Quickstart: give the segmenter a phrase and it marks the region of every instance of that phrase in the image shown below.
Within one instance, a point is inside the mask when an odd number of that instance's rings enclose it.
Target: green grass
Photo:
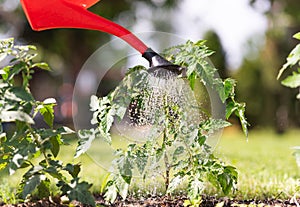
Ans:
[[[240,199],[251,199],[255,198],[259,199],[274,198],[290,198],[295,192],[300,173],[293,155],[293,151],[291,148],[294,146],[300,145],[300,140],[299,131],[291,131],[283,135],[279,135],[271,131],[251,131],[249,135],[248,142],[241,133],[232,132],[231,129],[225,132],[216,148],[216,155],[226,163],[230,164],[236,167],[239,173],[238,190],[233,196]]]
[[[300,145],[300,131],[291,131],[283,135],[279,135],[271,131],[266,130],[262,131],[251,131],[249,135],[248,142],[243,134],[237,131],[232,128],[224,132],[215,150],[215,155],[226,163],[234,166],[238,169],[239,175],[238,190],[229,196],[239,199],[248,199],[285,198],[289,198],[295,193],[300,173],[295,161],[291,147]],[[93,184],[92,190],[95,192],[100,192],[102,182],[107,173],[98,163],[108,158],[110,152],[104,144],[99,142],[95,142],[88,154],[74,160],[73,156],[75,151],[76,143],[66,147],[62,150],[59,159],[69,162],[72,161],[81,163],[82,167],[82,171],[80,175],[83,179]],[[18,172],[17,174],[8,178],[5,174],[1,173],[0,182],[0,195],[5,191],[8,195],[7,186],[11,186],[12,188],[16,188],[16,183],[20,182],[20,176],[23,172]],[[207,188],[206,193],[213,195],[223,196],[219,192],[211,187]],[[120,144],[125,140],[118,140],[117,143]],[[1,189],[1,186],[6,188]]]

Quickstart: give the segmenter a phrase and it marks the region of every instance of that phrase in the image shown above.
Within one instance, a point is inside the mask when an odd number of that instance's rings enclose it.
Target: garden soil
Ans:
[[[168,196],[159,197],[157,196],[149,196],[142,199],[138,199],[129,197],[125,201],[119,198],[114,204],[109,204],[105,201],[103,196],[99,195],[95,195],[96,203],[98,207],[183,207],[184,205],[185,196],[168,197]],[[245,201],[231,199],[227,198],[217,198],[209,196],[203,196],[203,200],[200,206],[207,207],[294,207],[292,206],[299,207],[298,201],[292,200],[280,200],[276,199],[264,200],[243,200]],[[60,199],[45,199],[34,202],[30,202],[13,205],[0,204],[1,207],[66,207],[70,206],[79,207],[88,207],[87,205],[83,205],[74,201],[70,204],[61,204]]]

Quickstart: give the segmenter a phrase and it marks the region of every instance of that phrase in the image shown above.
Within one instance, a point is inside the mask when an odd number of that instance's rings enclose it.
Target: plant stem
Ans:
[[[165,152],[164,156],[164,160],[166,169],[165,184],[166,189],[167,191],[169,186],[170,180],[170,166],[167,154]]]
[[[45,151],[41,145],[41,144],[38,137],[36,133],[28,123],[27,125],[30,132],[34,138],[34,140],[36,144],[40,149],[40,150],[43,155],[48,166],[49,166],[49,160],[47,155]]]
[[[168,157],[166,148],[167,146],[166,141],[167,143],[167,135],[166,131],[167,129],[164,130],[163,139],[163,144],[165,149],[164,158],[164,162],[166,170],[165,173],[165,187],[167,192],[169,186],[170,180],[170,173],[171,167],[169,162],[169,158]]]

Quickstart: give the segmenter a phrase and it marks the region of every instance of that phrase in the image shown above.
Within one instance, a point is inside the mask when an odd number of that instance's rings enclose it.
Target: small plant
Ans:
[[[290,53],[287,58],[287,61],[280,70],[278,75],[277,78],[278,79],[281,77],[284,72],[288,69],[292,69],[296,66],[299,66],[291,73],[293,74],[288,76],[288,77],[281,81],[282,85],[292,88],[299,88],[299,94],[297,95],[297,99],[300,99],[300,52],[300,44],[298,44]],[[300,168],[300,148],[298,147],[294,147],[295,153],[294,153],[297,163],[297,164]],[[299,32],[292,36],[296,39],[299,40],[300,40],[300,32]]]
[[[43,101],[36,101],[30,91],[30,80],[34,72],[39,69],[49,70],[47,63],[34,63],[33,58],[37,56],[36,48],[33,46],[21,46],[15,45],[13,39],[0,40],[0,60],[1,64],[0,75],[1,76],[0,83],[0,170],[8,170],[10,176],[20,169],[28,169],[24,175],[20,184],[18,194],[19,198],[24,200],[34,196],[38,198],[43,198],[51,196],[51,184],[55,183],[61,194],[67,196],[70,201],[76,200],[86,204],[94,205],[94,201],[93,197],[89,191],[91,185],[85,182],[80,181],[78,175],[80,171],[80,164],[65,163],[57,159],[61,146],[67,144],[64,140],[64,136],[75,132],[66,127],[61,127],[57,129],[53,128],[55,99],[49,98]],[[35,118],[39,114],[41,114],[45,123],[50,127],[41,129],[33,128]],[[9,125],[14,130],[8,130],[4,128]]]
[[[280,70],[278,75],[277,78],[278,79],[282,76],[283,72],[290,68],[294,68],[294,66],[298,66],[292,73],[292,74],[287,77],[283,80],[281,81],[282,85],[292,88],[299,88],[299,94],[297,95],[297,99],[300,99],[300,66],[300,44],[298,44],[291,52],[288,56],[287,59],[287,61]],[[300,32],[298,33],[296,33],[293,37],[298,40],[300,40]]]
[[[17,203],[17,199],[15,195],[15,192],[12,192],[11,188],[9,187],[7,183],[3,184],[0,184],[0,202],[12,204],[16,204]]]
[[[187,183],[187,193],[189,200],[185,201],[185,206],[198,206],[201,202],[201,195],[207,181],[227,194],[236,187],[238,173],[234,167],[226,165],[213,155],[210,147],[207,143],[207,139],[216,131],[230,125],[230,123],[220,118],[215,118],[211,116],[210,112],[199,107],[189,103],[189,99],[183,103],[170,94],[157,92],[151,81],[153,75],[144,66],[137,66],[130,69],[121,83],[108,96],[100,98],[92,95],[90,104],[93,117],[91,123],[99,125],[96,129],[84,130],[79,133],[80,139],[76,154],[78,156],[86,152],[95,138],[103,137],[109,145],[112,141],[110,130],[114,122],[118,122],[127,116],[132,119],[134,124],[153,127],[152,131],[157,130],[161,136],[149,136],[144,143],[131,142],[125,150],[117,149],[115,153],[116,157],[113,163],[118,172],[111,174],[106,185],[105,199],[113,203],[118,194],[124,199],[127,197],[129,188],[133,181],[133,174],[136,170],[143,179],[151,176],[153,172],[160,172],[164,182],[167,195],[173,193],[180,184]],[[187,91],[193,91],[200,82],[204,85],[216,91],[220,99],[226,106],[226,120],[234,113],[240,120],[244,132],[247,136],[247,122],[244,114],[245,110],[245,103],[238,103],[235,99],[235,81],[231,79],[223,80],[215,76],[217,71],[209,62],[208,57],[214,53],[206,47],[203,40],[195,43],[188,41],[187,43],[165,50],[165,56],[174,63],[186,68],[185,74],[175,75],[174,81],[187,81],[188,85]],[[201,119],[194,121],[188,111],[195,106],[199,112],[197,116],[203,114]],[[184,99],[186,94],[184,91],[179,98]],[[158,101],[151,105],[153,99]],[[136,112],[132,115],[132,111]]]
[[[287,58],[287,61],[280,70],[277,79],[279,79],[286,70],[294,68],[295,66],[299,67],[292,72],[292,75],[290,75],[283,80],[282,79],[281,84],[287,87],[294,88],[299,88],[299,93],[296,97],[298,98],[296,99],[300,99],[300,48],[300,44],[297,44],[295,48],[291,51]],[[296,162],[299,168],[300,166],[300,146],[296,146],[292,148],[294,151],[293,155],[295,156]],[[299,206],[299,204],[296,197],[298,197],[300,187],[299,184],[294,195],[292,199],[291,200]],[[300,32],[299,32],[292,36],[296,39],[300,41]]]

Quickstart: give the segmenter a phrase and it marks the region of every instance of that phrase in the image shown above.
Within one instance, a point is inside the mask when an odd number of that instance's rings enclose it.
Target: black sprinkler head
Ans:
[[[161,56],[150,48],[148,48],[143,54],[142,56],[149,61],[150,67],[149,69],[148,69],[150,73],[159,73],[157,74],[160,78],[161,76],[163,77],[165,73],[170,73],[170,72],[177,75],[184,73],[185,69],[182,67],[178,65],[176,65],[170,62]]]

